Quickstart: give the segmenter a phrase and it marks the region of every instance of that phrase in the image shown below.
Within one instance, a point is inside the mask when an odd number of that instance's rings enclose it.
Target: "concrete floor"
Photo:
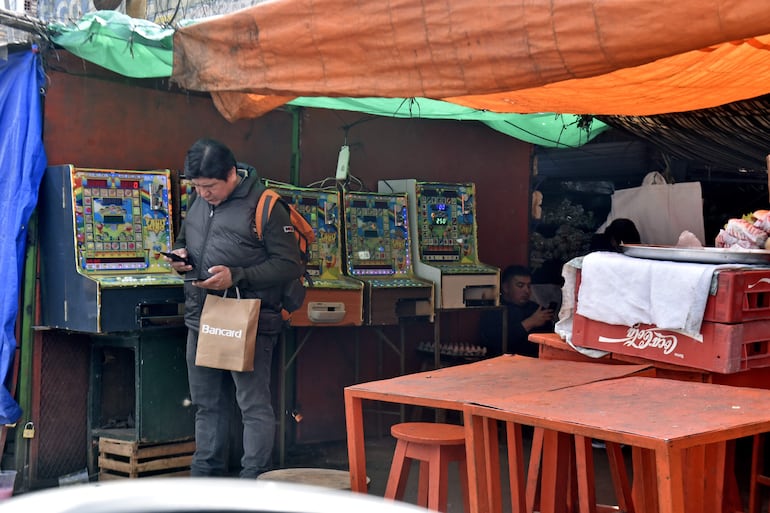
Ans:
[[[287,453],[285,467],[317,467],[344,470],[348,469],[347,447],[345,441],[319,444],[293,446]],[[368,436],[366,441],[367,474],[371,481],[369,493],[383,497],[396,442],[389,436],[378,437]],[[612,505],[617,504],[609,472],[606,450],[593,448],[596,473],[596,492],[598,503]],[[742,440],[738,442],[736,453],[736,472],[744,509],[748,504],[748,478],[750,467],[750,440]],[[449,487],[448,513],[460,513],[464,510],[458,484],[458,473],[456,465],[451,465],[449,479],[453,485]],[[411,472],[405,498],[407,502],[416,503],[416,488],[417,468],[415,465]],[[510,497],[507,481],[507,472],[503,468],[503,499],[504,511],[510,511]],[[525,433],[524,441],[525,451],[529,451],[532,438]],[[770,497],[766,497],[762,512],[768,512],[768,505]],[[505,447],[501,445],[501,461],[505,461]],[[630,448],[625,448],[624,452],[630,464]],[[629,464],[629,477],[633,477]],[[765,496],[770,496],[770,490],[766,491]]]

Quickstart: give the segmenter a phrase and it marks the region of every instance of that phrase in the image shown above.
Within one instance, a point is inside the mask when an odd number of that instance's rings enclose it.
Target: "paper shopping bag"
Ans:
[[[235,371],[253,371],[256,338],[261,301],[257,299],[247,299],[235,298],[221,297],[210,293],[205,300],[201,316],[195,365]]]
[[[618,190],[612,195],[611,210],[605,222],[597,231],[601,232],[616,218],[628,218],[634,222],[639,232],[642,244],[667,245],[676,245],[681,233],[686,230],[692,232],[702,244],[706,245],[704,224],[702,191],[700,182],[686,182],[669,184],[659,172],[647,173],[641,187]]]

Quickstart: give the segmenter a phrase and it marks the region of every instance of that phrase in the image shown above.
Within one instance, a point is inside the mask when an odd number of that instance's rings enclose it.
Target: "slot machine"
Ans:
[[[433,320],[433,284],[414,275],[412,264],[408,202],[406,194],[386,194],[363,192],[344,192],[344,209],[346,274],[365,283],[364,300],[365,323],[369,325],[397,325],[400,319],[406,317],[427,317]]]
[[[185,358],[186,330],[183,323],[184,303],[183,282],[161,255],[160,251],[170,251],[173,241],[171,172],[167,170],[141,171],[78,168],[72,165],[48,167],[43,178],[40,195],[41,323],[43,327],[91,341],[88,401],[89,428],[93,437],[102,436],[148,442],[162,442],[190,437],[193,433],[193,413],[186,403],[189,394]]]
[[[342,270],[339,195],[336,190],[297,187],[267,180],[266,185],[280,194],[282,198],[295,207],[314,229],[316,239],[310,249],[307,271],[312,280],[312,284],[306,283],[306,298],[301,308],[292,313],[289,321],[291,326],[299,327],[316,326],[361,326],[363,319],[363,284],[345,275]]]
[[[436,309],[459,309],[471,307],[499,306],[499,269],[480,262],[478,258],[478,248],[476,218],[475,185],[471,183],[445,183],[423,182],[412,179],[379,181],[378,191],[404,192],[408,194],[410,226],[418,241],[412,250],[416,275],[433,282],[436,288]]]

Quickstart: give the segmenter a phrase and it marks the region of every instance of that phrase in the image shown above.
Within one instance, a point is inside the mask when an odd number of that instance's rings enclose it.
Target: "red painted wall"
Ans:
[[[111,74],[62,52],[53,69],[48,70],[50,80],[45,103],[44,141],[50,165],[73,164],[77,166],[128,169],[181,168],[185,152],[195,139],[208,135],[231,145],[238,159],[254,165],[265,177],[288,182],[290,178],[292,117],[286,110],[277,110],[257,119],[230,123],[223,119],[207,96],[176,91],[166,82],[128,80]],[[382,118],[354,112],[301,109],[300,184],[305,185],[334,175],[340,146],[345,142],[345,126],[355,125],[347,131],[347,143],[351,148],[350,173],[361,180],[369,190],[376,191],[379,178],[415,178],[420,180],[477,183],[480,260],[499,267],[527,261],[530,145],[493,131],[480,123],[432,120]],[[377,355],[380,337],[373,328],[317,330],[296,359],[298,400],[305,418],[297,435],[305,441],[344,438],[344,414],[341,388],[355,380],[353,354],[357,343],[362,353],[358,379],[369,380],[397,374],[399,359],[385,344],[382,362]],[[467,318],[450,318],[443,330],[453,341],[472,342],[477,330],[477,318],[470,314]],[[420,370],[414,347],[420,340],[431,338],[431,326],[411,327],[406,351],[407,371]],[[384,330],[386,337],[398,344],[399,330],[395,327]]]
[[[305,109],[302,116],[302,185],[334,175],[340,146],[345,143],[345,127],[357,123],[348,130],[347,143],[350,147],[350,173],[363,181],[368,190],[377,191],[377,180],[395,178],[414,178],[419,180],[453,182],[476,182],[478,201],[479,256],[483,262],[502,267],[512,263],[527,263],[530,145],[495,131],[480,123],[437,120],[383,118],[354,112]]]
[[[255,163],[266,177],[288,181],[291,151],[291,117],[282,112],[273,112],[259,119],[229,123],[217,112],[208,96],[175,94],[157,88],[139,87],[126,82],[58,72],[50,72],[49,86],[45,101],[44,143],[50,165],[73,164],[80,167],[95,167],[144,170],[161,168],[182,169],[186,149],[198,138],[206,136],[222,140],[232,148],[239,160]]]

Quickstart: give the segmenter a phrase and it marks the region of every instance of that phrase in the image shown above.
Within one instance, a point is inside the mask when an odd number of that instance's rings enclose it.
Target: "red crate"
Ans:
[[[738,323],[757,320],[770,319],[770,269],[737,269],[717,271],[717,285],[715,293],[709,296],[704,313],[704,321],[708,321],[724,323]]]
[[[770,320],[770,269],[746,269],[729,269],[716,271],[716,288],[709,296],[706,303],[703,320],[708,321],[728,324],[759,320]],[[581,273],[578,268],[576,277],[575,298],[577,304],[578,292],[581,280]]]
[[[575,314],[573,324],[572,340],[575,345],[626,355],[725,374],[733,373],[749,369],[770,366],[770,320],[763,320],[732,324],[703,321],[701,332],[703,337],[701,341],[677,331],[659,329],[653,325],[622,326],[603,323]]]

